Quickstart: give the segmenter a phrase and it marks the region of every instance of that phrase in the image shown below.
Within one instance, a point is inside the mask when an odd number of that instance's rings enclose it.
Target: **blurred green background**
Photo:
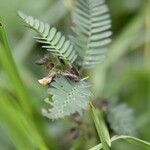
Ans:
[[[68,119],[53,121],[44,118],[41,114],[41,109],[44,104],[43,100],[47,90],[38,84],[37,80],[47,74],[45,69],[35,65],[34,61],[40,58],[46,53],[39,47],[32,38],[33,34],[29,30],[25,28],[17,15],[17,11],[21,10],[27,14],[37,17],[43,21],[54,25],[65,34],[68,35],[70,31],[71,19],[71,11],[73,8],[73,0],[0,0],[0,16],[3,18],[5,25],[14,60],[17,66],[18,72],[14,69],[9,69],[15,67],[10,57],[7,56],[6,52],[0,54],[0,137],[0,150],[26,149],[42,149],[63,150],[67,149],[76,150],[85,150],[92,147],[98,143],[97,138],[94,132],[92,138],[79,136],[74,137],[74,133],[71,129],[76,125]],[[136,119],[136,123],[132,125],[137,127],[138,137],[144,140],[150,141],[150,0],[107,0],[112,17],[112,21],[113,41],[110,47],[106,61],[91,72],[91,82],[94,83],[93,90],[95,96],[110,101],[117,99],[120,102],[124,102],[134,109]],[[120,141],[114,143],[112,149],[115,150],[144,150],[143,148],[134,146],[124,142]],[[20,73],[21,79],[18,76]]]

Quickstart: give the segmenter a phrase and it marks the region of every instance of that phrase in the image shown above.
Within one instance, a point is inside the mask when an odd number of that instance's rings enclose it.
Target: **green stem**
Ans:
[[[92,117],[97,131],[99,137],[102,144],[102,146],[103,150],[110,150],[111,144],[111,142],[108,130],[106,126],[104,121],[102,112],[100,112],[100,110],[95,109],[93,105],[91,104]]]
[[[5,69],[5,70],[9,76],[13,86],[16,91],[16,94],[18,98],[19,101],[20,99],[20,104],[21,104],[23,109],[28,113],[31,113],[31,106],[28,101],[30,100],[28,94],[28,93],[23,83],[17,70],[16,65],[13,59],[9,45],[7,37],[4,26],[2,22],[2,20],[0,17],[0,43],[1,41],[0,50],[0,62]]]
[[[150,0],[147,0],[146,3],[145,18],[145,31],[146,37],[145,41],[146,39],[145,46],[145,50],[144,54],[145,66],[148,70],[149,69],[150,61],[150,42],[149,38],[150,32]]]
[[[22,113],[23,114],[21,119],[23,119],[24,125],[25,130],[26,128],[26,132],[28,129],[29,134],[27,135],[30,135],[31,133],[31,136],[35,141],[39,149],[40,148],[42,150],[47,150],[47,148],[44,141],[41,136],[33,119],[32,112],[33,108],[31,104],[31,99],[29,96],[28,92],[23,83],[19,74],[12,56],[7,37],[4,26],[2,22],[2,20],[0,17],[0,62],[5,70],[10,79],[10,81],[12,84],[15,91],[15,93],[20,105],[18,107],[19,110],[18,115],[19,117],[21,114]],[[3,103],[5,107],[4,108],[9,107],[6,105],[6,101],[2,101],[1,100],[1,105]],[[14,110],[16,110],[16,107],[12,106]],[[10,98],[8,98],[9,102],[11,101]],[[9,116],[13,115],[10,112]],[[2,112],[6,112],[6,109],[5,111]],[[17,118],[12,119],[13,120]],[[34,136],[32,136],[33,133]],[[20,106],[21,104],[21,108]],[[1,95],[2,97],[2,94]],[[6,121],[7,123],[7,120]],[[19,128],[20,130],[20,127]]]
[[[146,41],[145,44],[144,56],[145,68],[146,70],[150,70],[150,66],[149,68],[150,64],[150,37],[149,39],[150,35],[149,37],[150,33],[150,0],[147,0],[146,3],[145,18],[145,37],[146,35],[145,40]],[[150,104],[149,100],[150,98],[150,93],[148,92],[147,98],[148,100],[149,106]],[[150,82],[149,80],[148,87],[150,92]],[[148,110],[149,115],[150,114],[150,110]]]
[[[143,140],[130,136],[123,135],[119,136],[115,136],[111,138],[111,141],[112,143],[118,140],[122,140],[120,139],[125,140],[130,143],[135,145],[142,146],[149,149],[150,147],[150,143],[146,141],[143,141]],[[99,144],[89,149],[90,150],[101,150],[102,148],[102,143]]]

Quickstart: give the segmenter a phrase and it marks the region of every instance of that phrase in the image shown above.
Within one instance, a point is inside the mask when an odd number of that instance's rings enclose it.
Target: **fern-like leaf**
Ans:
[[[108,108],[108,112],[107,116],[108,120],[109,123],[111,128],[118,134],[123,135],[134,135],[134,137],[137,133],[136,132],[136,125],[135,118],[133,113],[133,109],[129,108],[126,104],[120,104],[118,105],[114,104],[110,104]]]
[[[49,51],[54,55],[60,57],[58,58],[64,59],[70,62],[71,63],[73,63],[77,57],[76,51],[75,51],[73,46],[69,40],[65,40],[67,39],[59,32],[54,27],[50,27],[50,25],[46,23],[44,23],[38,20],[39,19],[35,19],[31,16],[28,16],[23,13],[19,11],[18,13],[19,15],[28,26],[33,29],[38,33],[39,33],[41,37],[35,37],[36,41],[43,44],[43,46],[42,47],[47,49]]]
[[[73,28],[72,28],[75,34],[75,38],[73,38],[76,48],[79,52],[80,55],[83,60],[83,66],[86,68],[91,68],[100,63],[103,62],[104,59],[106,55],[107,49],[107,45],[111,42],[111,38],[110,37],[112,33],[110,30],[111,26],[111,22],[109,13],[108,12],[109,10],[104,0],[76,0],[76,6],[75,10],[73,14],[73,21],[74,25]]]
[[[53,107],[47,110],[45,109],[43,109],[43,114],[47,117],[51,119],[55,119],[62,118],[65,116],[67,116],[77,112],[81,113],[82,111],[82,109],[86,109],[90,100],[91,93],[89,89],[88,90],[89,85],[84,81],[77,82],[73,81],[70,80],[63,77],[58,77],[60,78],[56,78],[55,81],[52,82],[50,87],[48,90],[48,94],[52,95],[52,102],[51,102],[47,99],[46,98],[46,102],[50,104]]]

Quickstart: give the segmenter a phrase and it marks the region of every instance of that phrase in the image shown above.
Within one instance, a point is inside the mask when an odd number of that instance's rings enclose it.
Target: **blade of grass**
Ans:
[[[26,112],[31,113],[31,101],[29,105],[29,100],[30,100],[28,95],[29,95],[25,87],[17,70],[16,65],[13,59],[9,45],[7,37],[5,30],[4,24],[3,23],[1,18],[0,20],[0,43],[1,41],[0,48],[0,62],[5,70],[7,74],[8,75],[9,75],[10,80],[12,83],[16,92],[16,94],[19,100],[20,100],[20,105],[21,103],[22,107]]]
[[[147,1],[146,2],[145,17],[145,33],[146,31],[145,35],[146,33],[145,37],[146,35],[145,40],[145,47],[144,54],[145,68],[148,70],[150,70],[150,66],[149,68],[150,64],[150,38],[148,36],[150,32],[150,18],[149,20],[150,16],[150,1],[149,0]],[[149,100],[150,98],[150,92],[148,93],[148,98]],[[150,82],[149,80],[149,87],[148,85],[149,89],[149,90],[150,91]],[[148,109],[149,115],[150,113],[150,109]],[[148,100],[149,105],[150,107],[150,101]]]
[[[32,114],[33,108],[31,101],[31,98],[28,93],[28,92],[23,83],[18,72],[10,50],[7,38],[3,24],[1,20],[0,21],[0,63],[1,63],[13,86],[15,91],[15,94],[20,105],[19,106],[19,112],[16,112],[16,116],[11,116],[7,115],[6,118],[2,118],[6,121],[4,121],[6,124],[7,125],[15,124],[13,125],[16,126],[18,120],[13,119],[15,118],[18,119],[18,117],[23,119],[24,128],[28,130],[29,131],[28,134],[35,141],[32,141],[34,145],[38,145],[38,148],[45,149],[47,149],[45,145],[45,143],[42,137],[37,129],[37,125],[36,127]],[[7,114],[12,114],[10,113],[7,105],[5,105],[5,102],[2,98],[1,102],[4,102],[3,105],[0,105],[1,106],[4,106],[1,113],[2,114],[6,111]],[[7,120],[10,116],[11,117],[11,121],[14,120],[16,121],[14,122],[7,122]],[[19,126],[15,127],[19,130],[21,130],[21,126]],[[9,132],[13,134],[10,126],[10,128]],[[22,116],[17,116],[17,114],[22,114]],[[12,109],[16,110],[17,109],[16,107],[12,108]],[[19,135],[16,137],[14,137],[19,139]],[[30,139],[29,136],[28,139]],[[20,106],[21,104],[21,108]]]
[[[113,142],[121,139],[124,140],[125,140],[130,143],[136,145],[142,146],[146,148],[150,148],[150,143],[146,141],[139,139],[135,137],[123,135],[119,136],[115,136],[111,138],[111,142]],[[101,150],[102,148],[102,144],[101,143],[97,145],[90,149],[88,150]]]
[[[92,115],[92,117],[94,121],[95,126],[101,142],[102,142],[102,148],[105,150],[109,150],[111,146],[111,142],[108,130],[106,126],[104,121],[102,112],[98,111],[100,110],[95,109],[93,105],[91,105]]]
[[[6,132],[11,138],[15,145],[18,149],[33,149],[36,147],[40,149],[45,150],[47,149],[36,129],[33,124],[33,123],[21,109],[17,103],[15,99],[14,99],[10,96],[4,91],[0,89],[0,96],[1,94],[0,101],[0,116],[1,124],[5,130]]]
[[[145,34],[146,32],[145,39],[145,48],[144,55],[145,65],[147,69],[149,69],[150,61],[150,38],[148,36],[150,32],[150,19],[149,21],[150,15],[150,1],[146,1],[145,17]]]
[[[111,139],[114,141],[121,139],[128,141],[129,143],[141,146],[148,148],[150,148],[150,143],[146,141],[139,139],[135,137],[122,135],[120,136],[116,136]]]

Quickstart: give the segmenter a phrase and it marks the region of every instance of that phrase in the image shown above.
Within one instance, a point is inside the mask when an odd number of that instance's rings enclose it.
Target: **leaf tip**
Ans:
[[[17,12],[18,16],[22,18],[23,19],[25,19],[26,16],[22,11],[18,10]]]

